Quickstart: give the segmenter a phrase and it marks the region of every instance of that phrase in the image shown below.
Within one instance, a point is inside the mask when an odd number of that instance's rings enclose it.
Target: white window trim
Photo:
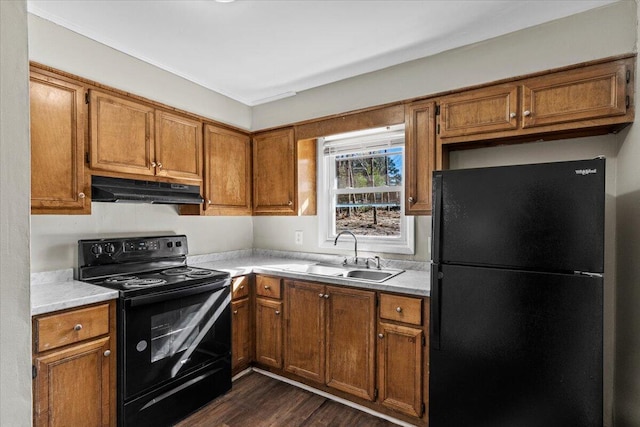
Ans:
[[[319,247],[325,249],[338,249],[353,248],[352,238],[349,237],[339,241],[338,246],[333,246],[336,234],[333,229],[332,214],[335,210],[335,199],[330,197],[331,190],[328,178],[328,174],[334,175],[336,171],[332,171],[331,162],[327,162],[325,156],[324,138],[319,138],[317,146],[317,158],[321,161],[317,161],[318,175],[318,219]],[[398,238],[367,236],[358,236],[358,246],[359,252],[406,254],[415,254],[415,234],[414,217],[405,215],[404,181],[399,188],[401,195],[401,222],[406,231],[405,235]],[[355,190],[336,190],[340,192],[366,192],[367,188],[359,188]],[[406,176],[405,170],[406,162],[406,152],[403,152],[403,182]],[[404,125],[399,125],[400,129],[404,129]]]

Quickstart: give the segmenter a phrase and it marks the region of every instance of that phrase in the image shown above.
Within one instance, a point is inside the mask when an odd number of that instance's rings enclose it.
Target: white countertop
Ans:
[[[360,288],[422,296],[430,296],[430,275],[427,263],[421,263],[383,260],[383,267],[404,268],[404,272],[381,283],[367,282],[341,277],[320,276],[284,270],[283,267],[294,264],[308,264],[316,262],[331,262],[336,263],[339,257],[314,254],[301,254],[285,252],[258,250],[244,250],[216,254],[192,256],[188,257],[189,265],[229,272],[233,277],[254,273],[269,274],[292,279],[320,282],[337,285],[346,285]],[[118,298],[118,291],[75,280],[73,280],[73,269],[67,269],[50,272],[36,273],[31,274],[31,315],[37,315]]]

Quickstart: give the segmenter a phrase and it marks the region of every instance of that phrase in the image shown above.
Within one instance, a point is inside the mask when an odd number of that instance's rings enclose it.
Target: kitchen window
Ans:
[[[320,243],[321,247],[334,247],[333,242],[338,232],[348,229],[357,236],[360,249],[369,252],[377,252],[414,254],[413,217],[404,216],[404,124],[398,125],[323,137],[319,141],[319,191],[318,195]]]

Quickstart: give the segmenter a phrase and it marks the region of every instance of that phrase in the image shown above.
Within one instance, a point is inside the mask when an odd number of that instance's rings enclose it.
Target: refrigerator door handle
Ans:
[[[432,219],[433,223],[432,238],[432,260],[437,263],[441,262],[440,255],[440,251],[441,241],[440,237],[441,233],[442,209],[442,180],[443,178],[441,174],[434,174],[433,189],[433,206]]]
[[[440,333],[441,326],[440,303],[440,290],[441,282],[440,278],[441,276],[440,269],[438,265],[433,264],[431,270],[431,284],[430,307],[430,349],[436,350],[440,350]]]

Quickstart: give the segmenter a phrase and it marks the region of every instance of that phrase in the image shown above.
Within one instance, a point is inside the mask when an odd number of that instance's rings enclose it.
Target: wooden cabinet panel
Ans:
[[[82,86],[32,71],[30,79],[31,162],[31,211],[35,214],[42,213],[89,214],[91,206],[85,186],[85,132],[86,120],[84,96],[86,90]]]
[[[575,121],[625,115],[627,111],[626,102],[627,66],[623,63],[613,63],[559,73],[528,80],[523,83],[523,128],[543,126]]]
[[[297,185],[296,178],[296,151],[293,128],[278,130],[256,134],[253,139],[253,213],[258,214],[265,214],[294,215],[297,209],[296,198]]]
[[[34,320],[37,346],[37,351],[42,352],[109,333],[109,304],[104,304],[95,306],[39,317]]]
[[[210,125],[206,125],[204,133],[205,177],[205,196],[207,200],[205,204],[205,210],[207,214],[230,215],[251,215],[251,148],[250,137],[245,134],[228,130]]]
[[[443,97],[440,102],[440,137],[442,138],[499,131],[505,131],[517,129],[518,125],[517,115],[518,103],[518,85],[507,84],[487,87],[481,89],[466,91],[459,94]]]
[[[383,319],[411,324],[419,326],[422,325],[422,299],[396,295],[386,294],[380,294],[380,317]]]
[[[279,299],[281,298],[281,279],[276,277],[271,277],[267,276],[257,275],[256,278],[256,295],[272,298]]]
[[[37,374],[34,384],[34,426],[104,426],[115,425],[115,420],[110,420],[111,406],[116,404],[111,401],[110,381],[110,337],[105,337],[51,353],[45,356],[34,358],[34,364],[37,370]]]
[[[432,172],[435,166],[435,101],[410,103],[406,106],[405,119],[405,151],[406,155],[405,178],[405,194],[406,198],[405,209],[405,215],[427,215],[431,213],[432,185]]]
[[[232,372],[236,373],[244,369],[249,366],[251,359],[251,326],[250,317],[251,313],[249,299],[245,298],[231,303],[232,315]]]
[[[375,292],[339,287],[327,286],[325,293],[328,297],[326,311],[326,356],[327,360],[326,377],[326,384],[331,387],[371,401],[375,399]]]
[[[420,329],[388,324],[380,323],[378,329],[379,336],[378,343],[378,367],[379,399],[382,405],[406,414],[418,417],[422,416],[423,391],[422,376],[423,363],[422,348],[423,331]]]
[[[282,368],[282,303],[279,301],[270,300],[263,298],[256,298],[256,327],[255,342],[256,362],[276,368]]]
[[[284,369],[302,377],[321,383],[325,383],[325,312],[324,285],[300,282],[285,281],[286,292],[285,307],[285,328]]]
[[[126,99],[94,90],[90,90],[90,118],[91,122],[90,141],[90,169],[131,174],[154,176],[155,168],[152,164],[155,158],[154,135],[154,108],[149,106]]]
[[[156,126],[155,139],[155,149],[156,175],[191,181],[202,181],[203,150],[202,145],[202,122],[161,110],[156,110],[155,122]]]

